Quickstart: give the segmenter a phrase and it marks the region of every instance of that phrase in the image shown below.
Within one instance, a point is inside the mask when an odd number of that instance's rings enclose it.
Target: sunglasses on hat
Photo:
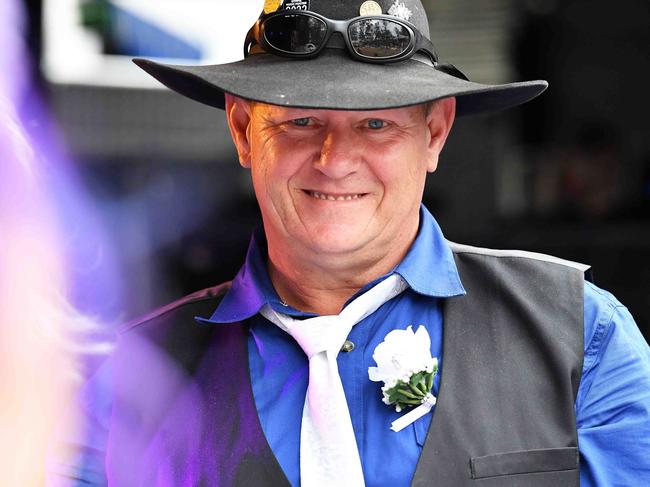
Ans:
[[[317,56],[328,43],[334,32],[340,33],[351,56],[360,61],[372,63],[387,63],[396,62],[411,58],[416,53],[424,53],[435,66],[438,60],[433,43],[419,32],[417,28],[408,22],[391,16],[381,15],[362,16],[347,20],[332,20],[310,11],[282,11],[262,16],[248,32],[244,47],[244,56],[262,51],[280,56],[305,59]]]

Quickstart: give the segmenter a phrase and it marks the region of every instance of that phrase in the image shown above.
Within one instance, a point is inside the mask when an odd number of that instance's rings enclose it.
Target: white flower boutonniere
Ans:
[[[394,330],[387,334],[383,342],[378,345],[372,355],[378,367],[369,367],[368,371],[370,380],[377,382],[384,382],[382,389],[384,403],[388,405],[394,405],[397,412],[416,406],[412,411],[393,422],[390,428],[394,431],[399,431],[429,412],[436,403],[436,399],[431,393],[434,378],[438,371],[438,359],[431,356],[431,342],[427,330],[421,325],[414,334],[412,326],[408,326],[406,330]]]

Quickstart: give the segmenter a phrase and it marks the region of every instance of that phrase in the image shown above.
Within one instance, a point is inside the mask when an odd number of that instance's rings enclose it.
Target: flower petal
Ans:
[[[384,381],[383,377],[380,373],[378,367],[369,367],[368,370],[369,378],[370,380],[375,382]]]

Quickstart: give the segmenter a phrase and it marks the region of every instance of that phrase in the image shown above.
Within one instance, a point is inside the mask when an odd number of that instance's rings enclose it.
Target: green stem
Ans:
[[[411,399],[418,399],[418,397],[407,390],[403,389],[398,389],[398,393],[399,393],[404,396]],[[411,387],[413,386],[408,386]]]
[[[403,399],[405,400],[401,400],[396,403],[401,405],[404,404],[413,405],[417,405],[421,404],[421,400],[413,399]]]
[[[417,386],[413,386],[409,384],[410,389],[412,390],[416,397],[421,399],[427,393],[423,393]]]

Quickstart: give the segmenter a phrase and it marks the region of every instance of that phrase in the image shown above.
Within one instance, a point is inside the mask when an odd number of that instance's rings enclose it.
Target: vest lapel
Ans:
[[[111,484],[124,486],[147,485],[171,486],[184,485],[220,487],[291,487],[264,435],[256,409],[250,378],[247,341],[248,327],[242,323],[206,326],[195,323],[193,317],[201,312],[195,303],[180,308],[135,328],[123,337],[115,355],[117,381],[107,459],[107,471]]]
[[[263,432],[255,404],[250,376],[247,341],[248,327],[243,324],[228,324],[217,330],[215,341],[218,345],[207,358],[207,368],[203,376],[208,381],[205,385],[207,401],[212,406],[206,412],[214,426],[209,435],[213,442],[213,446],[222,460],[220,480],[224,481],[224,474],[227,470],[230,482],[221,484],[236,487],[258,486],[263,487],[290,487],[290,483],[281,468]],[[215,374],[214,370],[221,370],[229,375],[234,374],[233,380],[224,381],[218,377],[222,374]],[[223,411],[225,405],[228,411]]]

